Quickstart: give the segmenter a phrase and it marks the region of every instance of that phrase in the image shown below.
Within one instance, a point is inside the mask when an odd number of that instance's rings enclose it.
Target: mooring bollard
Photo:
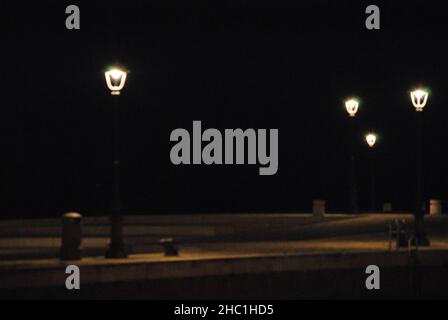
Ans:
[[[175,245],[175,240],[172,238],[162,238],[161,240],[160,238],[160,243],[164,249],[165,256],[178,256],[178,250]]]
[[[442,214],[442,202],[441,200],[431,199],[430,202],[430,215],[438,215]]]
[[[325,200],[313,200],[313,217],[322,218],[324,217],[325,213]]]
[[[73,213],[67,213],[63,215],[62,224],[62,240],[60,252],[60,260],[77,260],[81,259],[81,251],[80,247],[81,243],[81,224],[82,216],[81,214],[72,212]]]

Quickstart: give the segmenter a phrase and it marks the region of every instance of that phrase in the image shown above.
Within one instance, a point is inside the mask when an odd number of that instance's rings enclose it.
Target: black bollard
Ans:
[[[63,215],[62,224],[62,242],[60,252],[60,260],[77,260],[81,259],[81,251],[80,247],[81,243],[81,225],[82,215],[78,213],[67,213]]]
[[[165,256],[177,256],[179,255],[178,250],[175,245],[175,240],[172,238],[162,238],[164,239],[160,239],[160,244],[163,246],[164,250]]]

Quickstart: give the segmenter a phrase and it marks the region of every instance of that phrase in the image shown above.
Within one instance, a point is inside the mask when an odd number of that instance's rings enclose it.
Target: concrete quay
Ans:
[[[358,215],[328,214],[318,219],[309,214],[213,214],[211,215],[191,215],[125,216],[124,233],[126,242],[132,249],[131,253],[141,253],[162,252],[159,243],[160,238],[170,237],[174,238],[181,244],[218,243],[222,242],[293,241],[364,235],[368,235],[367,240],[373,233],[382,240],[387,240],[387,224],[394,219],[405,219],[411,229],[413,224],[413,216],[409,214],[370,214]],[[7,260],[13,260],[43,258],[57,258],[61,242],[61,219],[46,219],[44,220],[20,220],[0,221],[0,258]],[[85,217],[82,222],[82,247],[84,256],[97,256],[102,255],[109,242],[109,231],[110,226],[108,217]],[[431,235],[438,236],[448,235],[448,215],[425,217],[428,231]]]
[[[313,252],[289,254],[242,254],[203,252],[196,254],[187,253],[177,257],[164,257],[159,254],[132,255],[129,259],[117,260],[106,260],[102,258],[88,258],[78,261],[61,262],[57,259],[5,262],[0,262],[0,297],[15,294],[21,296],[26,293],[39,297],[46,297],[46,291],[66,298],[69,293],[65,288],[65,269],[67,265],[74,264],[80,267],[82,288],[79,293],[89,298],[91,289],[105,288],[111,293],[117,290],[117,297],[122,297],[122,288],[126,288],[131,284],[139,284],[142,297],[163,298],[161,286],[167,282],[173,291],[167,296],[174,298],[180,283],[190,288],[191,282],[204,283],[207,292],[219,298],[221,290],[222,280],[242,279],[241,285],[248,279],[259,279],[258,282],[288,275],[302,279],[295,286],[302,287],[304,279],[320,274],[332,277],[333,281],[341,281],[337,275],[357,279],[348,286],[356,285],[355,291],[362,291],[364,284],[366,267],[373,264],[379,266],[383,273],[383,280],[384,293],[394,294],[398,289],[407,292],[409,284],[406,277],[403,285],[398,287],[394,284],[397,278],[402,279],[404,274],[411,274],[418,264],[419,270],[445,270],[448,266],[448,247],[445,242],[444,248],[420,250],[416,252],[401,251],[397,252],[393,251],[369,249],[359,250],[346,248],[343,252],[325,251],[325,245],[321,252],[317,243]],[[437,280],[438,286],[448,282],[448,275]],[[283,285],[285,294],[298,289]],[[341,293],[348,294],[343,285],[341,285]],[[391,275],[398,272],[399,276],[392,279]],[[275,288],[279,284],[274,280],[272,284]],[[322,287],[322,283],[316,282]],[[353,244],[354,248],[359,247]]]

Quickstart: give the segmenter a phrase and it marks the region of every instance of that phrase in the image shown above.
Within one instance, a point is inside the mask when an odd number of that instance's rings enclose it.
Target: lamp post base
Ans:
[[[109,259],[123,259],[128,257],[128,255],[124,244],[117,244],[111,243],[105,255],[106,258]]]

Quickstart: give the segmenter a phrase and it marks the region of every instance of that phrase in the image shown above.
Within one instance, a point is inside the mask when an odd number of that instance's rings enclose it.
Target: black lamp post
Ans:
[[[357,195],[356,180],[355,166],[354,143],[354,137],[356,136],[355,132],[354,119],[357,112],[359,108],[359,100],[352,98],[345,100],[345,106],[348,113],[351,119],[351,126],[350,149],[350,158],[349,181],[349,211],[352,213],[357,213],[358,211]]]
[[[429,246],[430,242],[426,235],[424,223],[424,218],[425,212],[423,207],[422,184],[422,151],[423,117],[423,111],[428,99],[428,92],[422,89],[418,89],[411,92],[411,99],[416,111],[416,162],[416,200],[414,214],[414,241],[416,245],[423,246]]]
[[[376,208],[376,204],[375,197],[376,199],[375,186],[375,167],[374,150],[373,148],[376,142],[377,138],[375,134],[374,133],[370,133],[365,136],[365,138],[367,143],[372,150],[371,149],[370,156],[370,160],[371,180],[371,184],[370,205],[370,210],[371,212],[375,212]]]
[[[120,168],[119,145],[119,96],[125,84],[127,73],[119,69],[113,69],[105,73],[106,81],[114,101],[114,132],[113,139],[114,148],[113,159],[113,196],[112,203],[111,226],[110,242],[109,247],[106,253],[106,258],[127,258],[127,254],[123,237],[123,231],[121,211],[120,184]]]

